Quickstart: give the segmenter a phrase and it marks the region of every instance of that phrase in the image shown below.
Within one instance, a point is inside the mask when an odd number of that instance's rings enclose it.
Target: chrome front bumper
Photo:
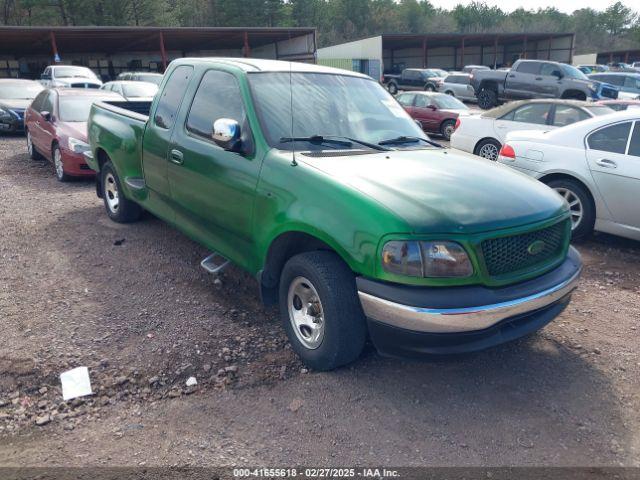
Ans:
[[[539,292],[508,301],[475,307],[457,308],[437,308],[417,307],[397,303],[360,291],[358,293],[366,317],[372,320],[392,326],[417,332],[440,333],[449,333],[470,332],[486,329],[493,326],[506,319],[520,316],[528,313],[537,311],[557,302],[568,296],[577,286],[581,271],[580,267],[571,277],[554,286]]]

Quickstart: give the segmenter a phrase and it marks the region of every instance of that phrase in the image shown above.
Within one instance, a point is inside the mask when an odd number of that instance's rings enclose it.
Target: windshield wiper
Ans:
[[[301,137],[284,137],[280,138],[280,142],[283,143],[303,141],[320,144],[325,143],[337,145],[339,146],[350,147],[355,143],[362,145],[375,150],[382,151],[388,150],[386,148],[364,141],[348,137],[329,135],[331,136],[323,135],[311,135],[313,136]]]
[[[385,140],[378,142],[378,145],[386,145],[403,144],[420,142],[421,141],[431,145],[440,148],[444,148],[441,144],[424,138],[412,136],[399,136],[394,138]]]

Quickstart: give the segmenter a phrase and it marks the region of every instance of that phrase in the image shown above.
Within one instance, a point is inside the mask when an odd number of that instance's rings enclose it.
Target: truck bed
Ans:
[[[148,118],[152,101],[129,101],[115,100],[113,101],[105,101],[100,103],[109,105],[117,108],[111,111],[129,116],[129,113],[124,112],[132,112],[140,116],[144,117],[145,122]]]

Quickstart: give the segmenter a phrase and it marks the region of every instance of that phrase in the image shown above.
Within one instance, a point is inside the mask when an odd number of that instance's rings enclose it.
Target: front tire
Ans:
[[[478,102],[478,106],[482,109],[489,109],[494,108],[498,103],[496,91],[487,89],[482,89],[477,96]]]
[[[33,143],[31,135],[29,131],[27,129],[26,136],[27,144],[27,148],[29,155],[29,157],[33,160],[42,160],[43,156],[37,151]]]
[[[52,152],[52,158],[53,162],[54,172],[58,181],[63,182],[67,182],[71,180],[71,176],[65,173],[63,160],[61,151],[58,145],[54,145]]]
[[[590,193],[579,183],[571,179],[564,178],[545,182],[548,186],[552,188],[566,200],[569,206],[571,212],[572,230],[572,240],[578,240],[589,236],[593,231],[595,223],[595,208]]]
[[[122,191],[120,180],[111,162],[106,162],[101,169],[101,181],[102,195],[106,211],[110,219],[119,223],[128,223],[133,222],[139,219],[142,213],[142,208],[136,203],[126,198]]]
[[[496,140],[492,138],[488,138],[490,139],[485,139],[478,143],[474,151],[474,154],[486,159],[493,161],[497,161],[499,152],[501,148],[501,144]]]
[[[280,315],[290,343],[305,365],[315,370],[328,371],[352,362],[358,358],[362,351],[366,340],[366,325],[364,315],[358,296],[353,273],[348,267],[336,254],[326,251],[315,251],[296,255],[288,260],[283,269],[280,280],[279,295]]]

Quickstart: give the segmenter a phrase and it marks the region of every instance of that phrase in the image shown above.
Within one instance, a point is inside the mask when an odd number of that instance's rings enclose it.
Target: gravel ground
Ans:
[[[0,356],[0,466],[69,465],[353,465],[617,465],[640,466],[640,343],[640,244],[601,234],[578,246],[586,263],[585,275],[568,310],[552,324],[534,336],[475,355],[419,363],[383,358],[370,350],[355,365],[330,373],[306,372],[289,348],[274,311],[261,308],[253,279],[233,267],[216,281],[197,266],[206,250],[150,215],[134,225],[118,225],[108,220],[91,181],[56,182],[49,164],[28,159],[23,137],[0,137],[0,314],[3,329]],[[64,369],[88,365],[95,396],[63,403],[58,376]],[[197,386],[184,386],[189,376],[196,376]]]

